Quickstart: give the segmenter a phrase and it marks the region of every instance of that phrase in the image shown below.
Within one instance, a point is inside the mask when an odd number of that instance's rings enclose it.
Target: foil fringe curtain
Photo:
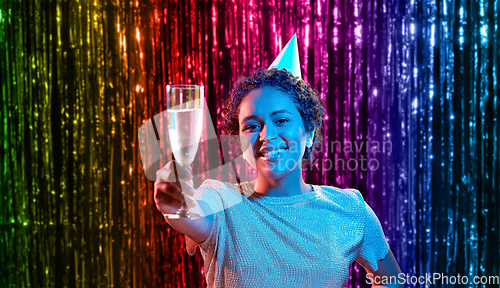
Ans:
[[[356,0],[264,1],[56,0],[52,1],[0,0],[0,140],[0,287],[204,287],[201,255],[190,257],[183,250],[183,237],[166,225],[153,203],[153,183],[144,177],[136,134],[141,124],[162,110],[166,83],[203,83],[214,124],[221,119],[222,102],[236,77],[269,64],[292,35],[297,32],[304,79],[319,91],[328,111],[324,145],[314,166],[305,173],[308,182],[360,189],[380,219],[390,245],[404,273],[419,276],[434,272],[446,275],[491,276],[500,275],[499,204],[500,188],[499,129],[499,2],[495,1],[360,1]],[[391,149],[380,154],[368,150],[335,152],[330,149],[332,142],[391,143]],[[325,169],[326,160],[376,160],[379,169]],[[367,287],[363,268],[354,264],[348,287]]]

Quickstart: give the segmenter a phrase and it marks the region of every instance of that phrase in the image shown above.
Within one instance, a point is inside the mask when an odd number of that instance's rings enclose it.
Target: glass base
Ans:
[[[175,213],[163,213],[163,216],[167,219],[173,219],[188,218],[195,219],[200,218],[205,216],[196,213],[190,212],[184,205]]]

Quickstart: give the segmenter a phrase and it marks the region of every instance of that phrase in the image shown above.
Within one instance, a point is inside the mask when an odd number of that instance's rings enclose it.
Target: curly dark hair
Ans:
[[[304,126],[307,133],[314,131],[314,139],[312,147],[307,147],[302,160],[302,164],[311,163],[314,158],[315,146],[322,142],[322,137],[325,113],[324,105],[317,91],[311,88],[309,84],[297,77],[294,77],[292,73],[285,69],[271,68],[273,69],[261,68],[252,74],[241,78],[234,84],[225,101],[220,128],[225,135],[239,135],[239,106],[243,98],[252,90],[266,86],[273,87],[291,96],[291,100],[295,103],[298,110],[303,120]],[[241,145],[238,138],[238,144]]]

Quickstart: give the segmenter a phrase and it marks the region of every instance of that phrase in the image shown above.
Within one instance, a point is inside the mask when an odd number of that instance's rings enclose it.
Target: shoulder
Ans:
[[[240,194],[238,184],[234,184],[217,180],[211,179],[207,179],[202,182],[202,183],[197,190],[198,191],[203,192],[208,190],[217,192],[218,193],[222,195],[227,194]]]
[[[350,188],[343,189],[329,186],[324,187],[331,187],[329,190],[334,192],[329,193],[336,193],[341,195],[345,199],[349,199],[351,208],[349,210],[354,213],[358,219],[362,222],[363,226],[363,230],[368,229],[370,234],[374,232],[371,230],[377,229],[382,230],[380,222],[377,216],[372,209],[369,204],[365,201],[363,196],[359,190]],[[328,192],[328,188],[326,189]]]
[[[206,179],[200,186],[196,191],[196,198],[208,202],[213,209],[220,210],[226,209],[242,201],[242,196],[240,192],[236,190],[237,185],[232,184],[212,179]]]
[[[200,186],[197,190],[219,190],[224,189],[225,185],[223,182],[217,180],[211,179],[206,179]]]
[[[351,208],[356,210],[357,212],[362,213],[365,211],[364,203],[364,199],[362,195],[358,190],[350,188],[340,188],[332,186],[323,185],[319,186],[320,187],[323,195],[327,200],[334,201]]]

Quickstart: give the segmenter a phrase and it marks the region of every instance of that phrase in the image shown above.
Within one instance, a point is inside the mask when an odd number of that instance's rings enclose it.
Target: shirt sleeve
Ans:
[[[219,232],[219,223],[222,216],[224,212],[222,200],[219,194],[211,185],[212,183],[206,181],[196,190],[195,199],[203,201],[210,207],[213,213],[212,216],[212,230],[210,234],[207,239],[203,242],[196,242],[187,236],[185,236],[186,244],[186,250],[189,255],[193,256],[196,252],[196,247],[200,247],[201,250],[206,253],[209,253],[214,250],[217,243],[216,239],[221,232]]]
[[[360,265],[373,271],[378,271],[378,264],[377,262],[385,257],[389,251],[389,247],[379,220],[371,208],[364,200],[359,192],[358,192],[366,211],[365,216],[365,224],[362,245],[356,258],[355,261],[359,263]]]

